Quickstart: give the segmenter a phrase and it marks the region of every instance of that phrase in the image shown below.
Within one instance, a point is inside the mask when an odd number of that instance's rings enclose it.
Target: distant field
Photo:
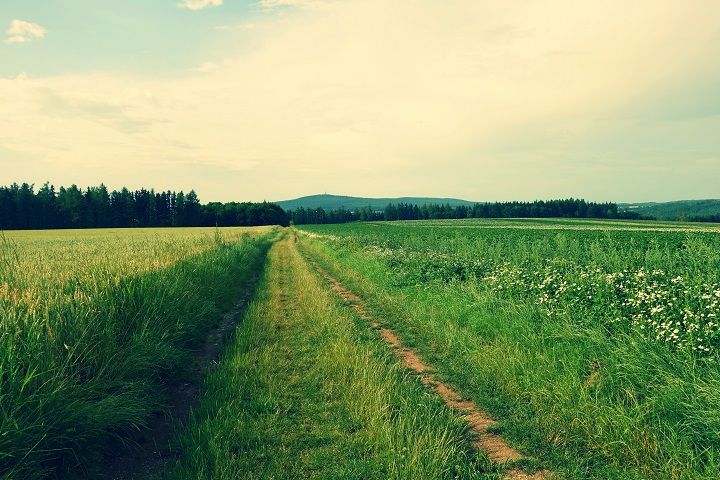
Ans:
[[[82,230],[7,231],[0,235],[7,241],[1,257],[6,262],[16,262],[8,265],[7,273],[12,265],[14,281],[26,284],[42,284],[48,292],[62,288],[61,281],[65,281],[68,277],[95,282],[102,271],[105,280],[112,278],[116,280],[127,274],[138,273],[171,265],[185,258],[202,253],[215,245],[215,228],[195,228],[86,229]],[[269,231],[270,227],[238,228],[218,229],[224,241],[236,242],[244,236],[262,234]],[[43,301],[50,301],[51,296],[45,296]]]
[[[154,236],[161,240],[174,238],[189,239],[210,238],[214,236],[216,228],[212,227],[179,227],[177,228],[115,228],[93,229],[20,230],[12,231],[4,231],[2,235],[6,238],[22,241],[73,240],[82,242],[103,239],[147,239]],[[269,231],[272,227],[223,227],[218,230],[225,237],[235,238],[244,234],[255,234]]]
[[[526,229],[577,230],[635,230],[656,231],[667,230],[697,232],[720,232],[720,224],[712,223],[699,223],[663,221],[611,220],[542,218],[534,219],[519,219],[509,218],[507,219],[451,219],[402,221],[386,222],[395,226],[416,227],[474,228],[479,229],[490,229],[503,228]],[[368,222],[374,225],[382,225],[377,222]]]

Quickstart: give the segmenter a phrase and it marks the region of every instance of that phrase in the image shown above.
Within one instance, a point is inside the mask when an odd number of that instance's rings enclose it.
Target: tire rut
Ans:
[[[417,373],[421,382],[436,392],[448,407],[460,413],[466,422],[473,437],[472,445],[486,454],[491,462],[502,465],[527,458],[523,454],[513,448],[499,435],[491,430],[498,423],[471,400],[463,398],[459,392],[436,377],[429,365],[425,363],[416,351],[404,345],[394,330],[383,325],[382,320],[373,318],[361,297],[349,290],[339,281],[332,276],[313,259],[306,256],[306,260],[342,299],[346,301],[361,319],[369,323],[372,328],[378,331],[382,339],[392,348],[395,355],[403,362],[406,367]],[[546,480],[552,477],[551,471],[541,470],[531,473],[512,467],[502,477],[507,480]]]
[[[93,478],[112,480],[137,480],[149,478],[160,473],[178,458],[179,453],[172,448],[172,440],[175,433],[186,423],[192,408],[198,401],[201,381],[209,368],[216,363],[223,349],[235,328],[240,321],[256,289],[261,271],[257,271],[243,286],[241,296],[230,311],[223,314],[218,325],[207,333],[205,340],[200,346],[190,368],[190,379],[183,381],[170,380],[168,387],[168,401],[164,412],[155,412],[147,429],[140,432],[137,439],[133,440],[137,448],[106,458],[103,471],[95,474]]]

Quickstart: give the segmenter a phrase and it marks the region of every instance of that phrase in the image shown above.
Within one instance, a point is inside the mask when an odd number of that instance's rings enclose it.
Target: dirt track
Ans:
[[[425,363],[417,352],[403,345],[402,341],[393,330],[382,325],[382,320],[373,318],[362,299],[357,295],[349,290],[311,258],[306,259],[324,279],[330,284],[331,288],[353,308],[361,319],[369,323],[372,328],[379,331],[382,338],[393,350],[396,356],[400,358],[407,367],[417,373],[421,381],[435,391],[450,408],[461,413],[474,437],[473,446],[484,452],[493,463],[503,464],[523,459],[523,455],[512,447],[499,435],[490,430],[497,422],[471,400],[463,399],[461,394],[445,383],[439,380],[433,375],[430,366]],[[510,480],[545,480],[551,478],[551,473],[544,470],[528,473],[518,469],[510,469],[505,474],[504,478]]]

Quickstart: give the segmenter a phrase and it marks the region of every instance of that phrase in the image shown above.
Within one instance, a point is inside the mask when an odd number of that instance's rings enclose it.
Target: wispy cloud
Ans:
[[[178,7],[188,9],[195,11],[204,9],[204,8],[220,6],[223,4],[223,0],[185,0],[178,4]]]
[[[325,0],[260,0],[259,5],[264,8],[269,9],[277,8],[282,7],[306,7],[321,6],[330,3],[329,1]]]
[[[225,32],[229,31],[234,30],[244,31],[254,29],[258,24],[251,22],[243,22],[243,23],[232,25],[218,25],[212,28],[214,29],[212,30]]]
[[[45,27],[31,22],[15,19],[10,24],[10,25],[6,32],[7,35],[6,42],[10,44],[25,43],[44,38],[47,31]]]
[[[198,72],[205,73],[210,72],[217,69],[219,66],[217,63],[213,62],[205,62],[193,69],[193,71]]]

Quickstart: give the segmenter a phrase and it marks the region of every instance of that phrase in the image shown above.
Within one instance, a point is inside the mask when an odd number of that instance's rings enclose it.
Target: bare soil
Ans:
[[[362,299],[333,277],[316,262],[308,257],[308,260],[320,275],[330,284],[331,288],[353,308],[360,318],[368,322],[372,328],[378,330],[382,339],[392,348],[394,353],[410,369],[418,374],[420,380],[440,396],[447,406],[460,413],[467,423],[473,438],[473,446],[484,452],[493,463],[504,464],[525,458],[521,453],[514,449],[499,435],[490,430],[497,422],[471,400],[463,398],[461,394],[446,383],[439,380],[433,375],[431,367],[423,361],[420,355],[414,350],[405,346],[394,330],[383,325],[382,319],[373,319]],[[551,478],[551,473],[544,470],[528,473],[518,469],[509,469],[503,477],[509,480],[541,480]]]

